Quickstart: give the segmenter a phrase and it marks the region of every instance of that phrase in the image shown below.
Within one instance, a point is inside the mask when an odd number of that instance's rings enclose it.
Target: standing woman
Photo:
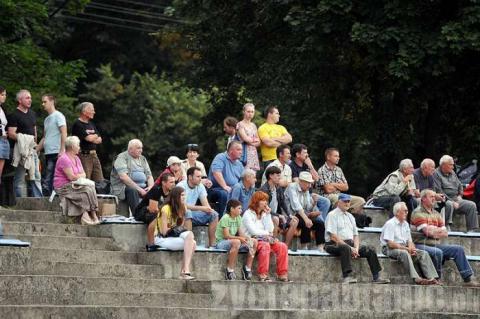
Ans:
[[[186,207],[186,197],[185,190],[181,187],[178,186],[173,188],[161,209],[157,219],[157,223],[158,237],[155,238],[155,244],[163,248],[171,250],[184,250],[181,270],[179,279],[190,280],[194,279],[196,277],[191,276],[190,266],[192,258],[196,248],[196,243],[194,239],[194,235],[192,231],[188,231],[184,226]]]
[[[244,163],[245,167],[256,171],[260,170],[259,160],[257,151],[257,147],[259,147],[261,142],[258,136],[257,127],[252,121],[255,114],[255,106],[251,103],[246,103],[243,108],[243,118],[237,125],[237,133],[241,141],[246,144],[246,163]]]
[[[273,237],[273,232],[274,226],[272,220],[268,203],[268,195],[262,191],[258,191],[253,194],[249,204],[249,208],[243,213],[242,221],[245,231],[245,235],[256,238],[258,242],[257,247],[258,255],[257,273],[261,282],[271,281],[268,276],[269,272],[270,256],[271,250],[276,256],[276,263],[277,267],[276,272],[278,281],[288,282],[288,249],[286,244]]]
[[[8,141],[6,128],[7,124],[7,118],[2,106],[5,103],[7,94],[6,89],[0,86],[0,185],[1,183],[1,179],[5,161],[9,159],[10,155],[10,146]]]

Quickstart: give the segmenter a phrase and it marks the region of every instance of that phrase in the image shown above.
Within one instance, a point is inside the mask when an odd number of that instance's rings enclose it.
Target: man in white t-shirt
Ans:
[[[185,189],[186,196],[187,212],[185,218],[185,227],[190,230],[192,229],[192,225],[198,226],[203,225],[208,225],[208,233],[209,241],[208,246],[211,247],[215,246],[215,232],[218,221],[218,213],[210,207],[207,197],[207,192],[205,187],[202,183],[202,175],[201,170],[197,167],[192,167],[187,170],[187,179],[180,182],[176,185]],[[199,200],[201,205],[196,205]]]
[[[45,153],[45,168],[44,177],[42,181],[42,191],[44,196],[50,196],[53,189],[53,179],[56,162],[58,157],[64,153],[65,149],[65,142],[67,135],[67,128],[65,116],[55,108],[55,97],[49,93],[42,96],[42,105],[44,109],[48,114],[44,121],[44,136],[37,147],[38,154],[43,149]]]

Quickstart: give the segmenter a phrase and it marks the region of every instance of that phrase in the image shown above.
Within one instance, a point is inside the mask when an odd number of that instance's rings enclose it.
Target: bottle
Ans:
[[[206,247],[206,234],[204,230],[202,229],[200,232],[200,237],[198,242],[198,246],[204,248]]]
[[[0,238],[3,238],[3,234],[4,236],[3,231],[3,226],[1,218],[0,220]]]

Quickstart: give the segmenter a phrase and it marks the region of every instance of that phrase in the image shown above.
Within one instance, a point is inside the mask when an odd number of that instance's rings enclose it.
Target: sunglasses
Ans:
[[[188,148],[193,147],[198,147],[198,144],[187,144],[187,147],[190,147]]]

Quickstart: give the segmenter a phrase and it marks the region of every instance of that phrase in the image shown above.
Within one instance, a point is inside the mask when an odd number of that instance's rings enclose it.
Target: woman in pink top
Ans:
[[[243,112],[244,116],[242,121],[238,122],[237,127],[237,134],[242,142],[247,143],[246,150],[246,157],[247,161],[246,162],[245,167],[256,171],[260,170],[259,160],[258,156],[257,147],[259,147],[261,142],[258,136],[257,127],[252,121],[255,114],[255,106],[251,103],[246,103],[243,108]]]
[[[94,185],[78,185],[73,182],[86,177],[81,161],[77,155],[80,149],[80,141],[78,137],[74,136],[68,136],[65,142],[65,153],[59,157],[56,164],[53,183],[55,191],[59,196],[63,210],[69,216],[82,216],[81,219],[82,224],[92,225],[100,223],[97,216],[98,204]]]

